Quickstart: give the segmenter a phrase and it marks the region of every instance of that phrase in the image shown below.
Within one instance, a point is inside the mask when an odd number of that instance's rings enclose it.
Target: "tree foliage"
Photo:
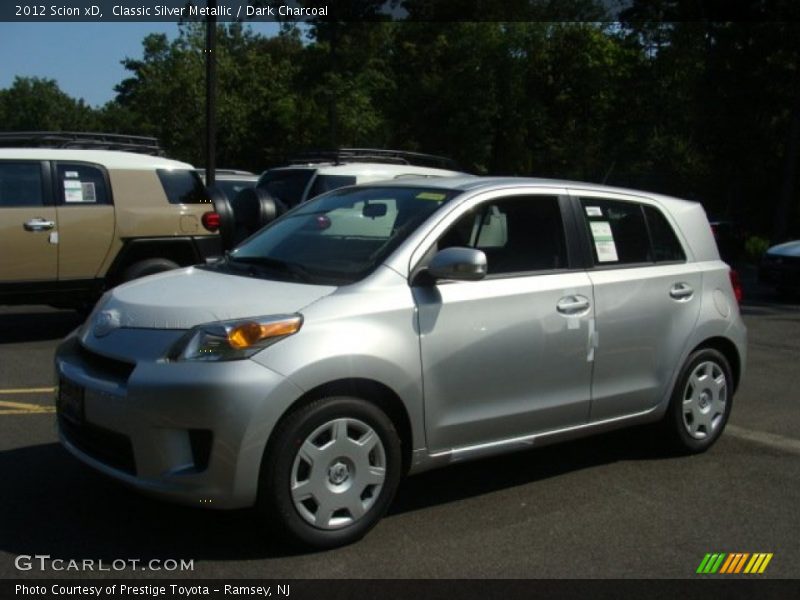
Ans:
[[[262,170],[297,151],[338,145],[388,147],[450,155],[471,171],[579,179],[649,189],[704,201],[709,213],[731,215],[748,224],[754,231],[781,237],[800,223],[796,166],[800,129],[800,25],[762,13],[784,0],[763,4],[755,21],[718,21],[693,14],[695,3],[678,0],[633,1],[620,22],[604,22],[597,1],[575,0],[558,5],[573,22],[535,21],[537,13],[553,9],[547,0],[516,0],[505,3],[400,0],[392,3],[418,20],[398,23],[377,11],[383,2],[360,0],[358,21],[314,21],[304,30],[285,23],[280,35],[267,39],[238,24],[217,25],[218,90],[217,95],[218,165]],[[155,34],[143,39],[143,56],[123,63],[129,74],[117,87],[115,100],[95,110],[61,92],[54,81],[20,78],[0,94],[0,117],[6,129],[98,129],[159,137],[169,155],[202,165],[204,132],[204,25],[184,24],[174,41]],[[496,12],[508,21],[466,21],[467,10]],[[461,15],[460,21],[443,21],[449,10]]]

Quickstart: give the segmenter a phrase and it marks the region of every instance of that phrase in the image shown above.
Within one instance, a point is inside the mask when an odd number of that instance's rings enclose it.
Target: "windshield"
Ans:
[[[230,253],[226,262],[233,270],[247,264],[250,275],[278,276],[311,283],[340,285],[358,281],[371,272],[420,225],[442,205],[456,195],[458,191],[415,187],[368,187],[337,190],[304,204],[283,216]],[[255,268],[262,268],[262,273],[251,271]]]

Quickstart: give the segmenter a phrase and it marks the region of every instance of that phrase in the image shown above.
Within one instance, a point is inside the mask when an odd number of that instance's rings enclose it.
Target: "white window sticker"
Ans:
[[[84,202],[83,197],[82,186],[80,181],[64,179],[64,201],[68,203],[73,203]]]
[[[585,209],[586,215],[590,217],[602,217],[602,208],[595,206],[586,206]]]
[[[590,222],[591,230],[595,245],[598,262],[613,262],[618,261],[618,256],[616,247],[610,225],[607,221]]]
[[[65,173],[65,177],[68,178],[77,178],[79,177],[79,173],[76,171],[66,171]]]

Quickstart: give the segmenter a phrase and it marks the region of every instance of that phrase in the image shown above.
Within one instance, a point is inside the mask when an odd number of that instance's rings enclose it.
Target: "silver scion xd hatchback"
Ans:
[[[142,491],[178,502],[220,508],[254,506],[290,540],[318,547],[342,545],[362,537],[386,512],[402,476],[458,461],[521,449],[633,424],[655,423],[673,448],[688,453],[705,451],[720,437],[729,416],[734,393],[744,371],[746,337],[728,267],[721,261],[706,217],[700,204],[641,192],[562,181],[462,177],[435,179],[408,179],[338,189],[296,207],[247,240],[218,263],[154,275],[108,291],[86,323],[63,342],[56,356],[59,436],[67,449],[85,463]]]

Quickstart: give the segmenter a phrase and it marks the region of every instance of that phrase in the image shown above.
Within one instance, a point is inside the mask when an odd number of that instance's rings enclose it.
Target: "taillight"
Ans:
[[[738,272],[732,269],[729,272],[730,279],[732,287],[737,303],[741,303],[743,296],[743,290]]]
[[[208,231],[215,232],[219,230],[220,224],[220,215],[215,212],[207,212],[202,215],[201,220],[202,224]]]

